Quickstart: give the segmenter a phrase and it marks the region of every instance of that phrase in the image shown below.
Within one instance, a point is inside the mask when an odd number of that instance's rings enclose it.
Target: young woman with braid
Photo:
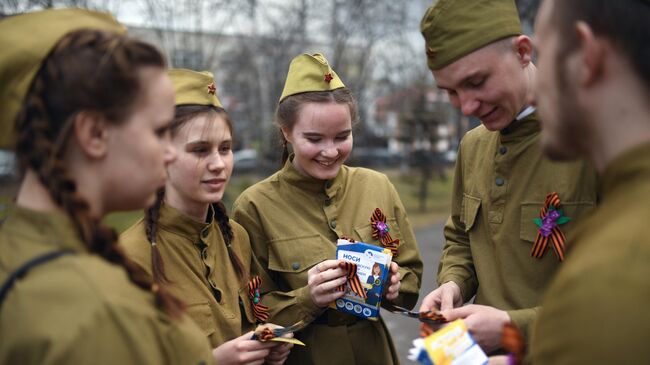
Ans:
[[[164,189],[159,191],[156,203],[145,211],[145,216],[121,235],[120,240],[128,256],[141,267],[162,287],[166,288],[186,302],[188,313],[202,329],[215,349],[218,364],[282,364],[289,353],[291,345],[274,342],[264,343],[251,339],[257,318],[266,321],[265,310],[250,292],[249,285],[253,262],[248,235],[240,225],[230,220],[221,201],[233,170],[232,135],[232,123],[217,97],[212,73],[179,69],[169,71],[176,93],[176,112],[171,127],[172,142],[178,152],[178,158],[167,166],[168,179]]]
[[[343,165],[353,146],[352,127],[357,115],[357,105],[352,95],[321,54],[303,54],[293,59],[275,116],[284,140],[284,165],[281,170],[243,192],[233,206],[233,218],[249,232],[252,249],[261,267],[263,301],[269,308],[270,319],[283,326],[302,320],[310,325],[295,335],[308,346],[293,349],[286,363],[309,364],[386,365],[399,363],[387,329],[382,320],[370,321],[328,308],[329,304],[344,295],[335,289],[345,283],[347,274],[336,259],[336,240],[345,236],[360,241],[395,250],[381,305],[387,308],[394,304],[404,307],[413,307],[417,300],[422,272],[422,266],[416,241],[405,211],[394,187],[385,175],[365,168],[353,168]],[[291,145],[294,154],[287,155],[287,144]]]
[[[15,203],[0,230],[0,364],[204,364],[214,362],[210,348],[197,326],[185,315],[179,301],[126,261],[116,241],[116,234],[99,222],[110,211],[142,208],[153,203],[156,189],[165,183],[164,166],[176,157],[168,138],[168,127],[173,115],[173,88],[164,71],[165,65],[162,55],[152,46],[127,38],[122,27],[110,15],[76,9],[58,9],[10,17],[0,21],[0,140],[2,147],[13,147],[24,174]]]

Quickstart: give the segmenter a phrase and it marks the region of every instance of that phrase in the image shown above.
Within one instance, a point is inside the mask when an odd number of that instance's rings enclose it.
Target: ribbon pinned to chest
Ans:
[[[269,317],[268,306],[262,305],[261,302],[260,292],[259,288],[261,284],[262,280],[259,276],[254,276],[248,283],[249,295],[253,308],[254,315],[257,321],[263,323],[267,321]]]
[[[345,261],[346,262],[340,262],[339,265],[343,270],[347,272],[346,276],[347,280],[347,284],[349,285],[351,290],[360,297],[366,299],[367,295],[357,273],[357,264],[353,263]],[[336,289],[339,291],[345,291],[346,284],[342,284]]]
[[[563,261],[565,253],[565,243],[566,239],[564,234],[561,230],[559,226],[568,222],[572,219],[564,215],[559,196],[555,191],[547,195],[544,206],[541,209],[539,218],[535,218],[534,222],[539,228],[538,233],[531,252],[531,256],[538,258],[542,258],[550,242],[559,261]]]
[[[390,234],[390,228],[386,222],[386,217],[383,213],[380,208],[376,208],[373,213],[370,219],[371,225],[373,230],[372,233],[373,238],[379,240],[382,246],[390,250],[393,256],[398,256],[399,239],[393,240]]]

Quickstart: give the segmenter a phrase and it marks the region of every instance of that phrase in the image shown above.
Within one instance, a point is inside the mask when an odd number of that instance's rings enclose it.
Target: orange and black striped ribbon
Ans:
[[[522,364],[524,358],[526,354],[526,344],[522,334],[521,333],[518,328],[512,324],[508,323],[504,325],[501,340],[502,348],[511,355],[511,361],[510,363],[515,365]]]
[[[357,273],[357,265],[353,263],[345,261],[340,263],[340,267],[347,272],[347,283],[350,287],[352,291],[362,298],[366,299],[367,295]],[[338,291],[345,291],[345,283],[337,288]]]
[[[565,236],[558,225],[555,225],[549,235],[545,237],[541,232],[541,229],[538,233],[531,252],[531,256],[538,258],[542,258],[549,243],[550,242],[559,261],[563,261],[565,252]],[[555,191],[547,195],[544,206],[541,209],[539,218],[544,219],[550,207],[554,206],[556,210],[561,208],[561,204],[559,196]]]
[[[378,224],[383,223],[387,228],[386,217],[383,213],[380,208],[376,208],[373,213],[370,219],[373,230],[372,234],[373,238],[379,240],[383,247],[388,248],[391,252],[393,256],[398,256],[399,239],[393,240],[389,232],[383,232],[378,226]]]
[[[259,276],[255,276],[248,282],[249,296],[253,307],[254,315],[258,322],[262,322],[263,323],[267,321],[269,317],[269,310],[268,306],[262,305],[261,300],[259,289],[261,285],[262,280]]]

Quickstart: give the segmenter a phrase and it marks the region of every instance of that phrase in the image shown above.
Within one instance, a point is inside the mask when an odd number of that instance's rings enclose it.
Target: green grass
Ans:
[[[429,193],[426,202],[426,211],[420,211],[420,200],[418,195],[420,176],[412,174],[406,175],[400,174],[398,170],[382,171],[386,173],[395,186],[408,214],[414,229],[421,228],[446,218],[449,213],[452,179],[450,172],[446,180],[435,178],[430,180],[428,186]],[[229,209],[239,193],[264,177],[249,174],[244,174],[233,177],[224,196],[224,202]],[[105,217],[104,222],[119,232],[123,231],[137,221],[142,215],[142,211],[132,211],[130,212],[116,212]],[[6,213],[7,207],[11,201],[11,196],[5,191],[0,190],[0,220]]]

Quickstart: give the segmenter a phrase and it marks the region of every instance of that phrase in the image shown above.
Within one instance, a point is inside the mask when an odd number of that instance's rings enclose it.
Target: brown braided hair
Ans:
[[[143,271],[126,259],[121,248],[117,244],[117,234],[111,229],[101,224],[99,218],[91,215],[88,202],[78,193],[76,183],[68,174],[68,170],[63,158],[75,115],[81,110],[91,110],[102,114],[109,123],[120,124],[129,118],[143,89],[138,71],[145,67],[165,68],[164,57],[153,46],[114,33],[95,30],[79,30],[70,33],[62,38],[43,62],[31,85],[16,121],[17,140],[16,152],[21,170],[33,170],[56,204],[68,214],[76,228],[80,238],[90,251],[113,263],[125,268],[131,281],[140,288],[154,291],[158,306],[172,317],[178,318],[184,309],[182,302],[152,282]]]
[[[358,117],[358,107],[355,99],[350,90],[345,87],[329,91],[321,91],[307,92],[291,95],[282,100],[276,109],[275,118],[278,128],[286,128],[291,131],[297,120],[299,112],[302,106],[307,103],[328,103],[347,104],[349,108],[353,126],[356,122]],[[279,134],[283,149],[282,154],[282,165],[284,165],[289,156],[289,152],[287,142],[281,129],[279,129]]]
[[[145,212],[144,223],[145,221],[145,231],[147,238],[151,244],[151,250],[152,270],[154,281],[163,284],[167,284],[172,281],[166,276],[163,261],[156,243],[156,238],[158,231],[158,221],[161,207],[165,193],[164,188],[158,191],[156,202],[149,208]],[[224,119],[232,135],[233,133],[232,122],[225,110],[221,108],[209,105],[199,105],[189,104],[177,106],[175,110],[175,116],[170,127],[172,138],[176,136],[183,125],[189,121],[201,116],[212,118],[220,117]],[[234,238],[234,233],[230,224],[225,206],[221,201],[211,204],[215,214],[215,219],[219,227],[223,237],[231,263],[234,267],[240,279],[242,284],[246,282],[248,274],[244,266],[232,248],[232,242]]]

